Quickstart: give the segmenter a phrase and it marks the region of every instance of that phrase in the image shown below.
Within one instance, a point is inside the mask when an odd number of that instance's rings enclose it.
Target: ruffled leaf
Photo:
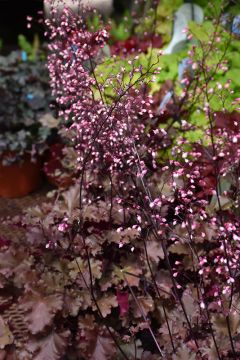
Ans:
[[[97,301],[98,306],[100,309],[102,316],[105,317],[111,313],[113,307],[117,307],[118,305],[117,299],[115,295],[105,293],[103,297],[98,300]],[[97,309],[95,305],[94,304],[93,309],[97,311]]]
[[[51,333],[47,336],[39,340],[31,341],[27,346],[27,350],[33,355],[32,359],[37,360],[57,360],[62,358],[62,357],[65,353],[68,344],[69,334],[70,336],[70,331],[64,331],[66,332],[59,333],[53,332]]]
[[[26,319],[28,323],[28,327],[32,334],[36,334],[43,331],[47,326],[51,325],[54,317],[56,313],[62,309],[63,305],[63,300],[62,295],[58,294],[51,295],[47,296],[42,296],[38,293],[32,293],[30,292],[25,295],[21,303],[21,307],[27,312]]]
[[[4,349],[5,347],[6,346],[13,343],[13,336],[10,330],[6,324],[5,323],[2,317],[0,315],[0,349]]]

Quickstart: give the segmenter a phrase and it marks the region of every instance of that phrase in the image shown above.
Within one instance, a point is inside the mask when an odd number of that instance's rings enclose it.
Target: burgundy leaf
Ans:
[[[129,294],[128,292],[124,292],[117,290],[117,300],[119,305],[120,311],[120,316],[124,316],[128,314],[129,308]]]

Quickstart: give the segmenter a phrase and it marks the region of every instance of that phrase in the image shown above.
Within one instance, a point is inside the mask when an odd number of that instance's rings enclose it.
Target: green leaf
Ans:
[[[191,130],[185,133],[184,136],[189,142],[193,143],[198,142],[198,141],[203,139],[204,135],[204,131],[199,129],[197,130]]]
[[[20,48],[28,54],[32,53],[33,49],[31,44],[26,38],[24,35],[20,34],[19,36],[18,34],[18,44]]]
[[[196,110],[198,109],[194,109],[194,113],[193,111],[191,115],[190,114],[189,120],[192,125],[195,125],[199,127],[203,127],[203,128],[207,126],[208,124],[208,120],[204,112],[200,112]]]
[[[190,31],[194,37],[198,40],[202,42],[208,42],[209,40],[209,36],[213,33],[214,29],[212,22],[208,21],[207,21],[202,24],[198,24],[195,22],[190,21],[188,26]]]
[[[121,19],[120,23],[115,22],[117,21],[112,20],[112,24],[110,32],[111,36],[116,40],[118,40],[122,41],[126,40],[130,37],[133,24],[133,20],[131,15],[129,11],[126,11],[124,14],[123,18]]]
[[[95,32],[95,31],[99,30],[101,26],[101,22],[100,19],[99,14],[95,13],[93,16],[89,17],[88,16],[87,23],[88,27],[90,30]]]

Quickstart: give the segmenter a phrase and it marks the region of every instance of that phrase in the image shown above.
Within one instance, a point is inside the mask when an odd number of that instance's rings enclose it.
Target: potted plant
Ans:
[[[22,51],[13,51],[7,56],[0,56],[0,94],[1,98],[0,109],[0,197],[16,197],[23,196],[33,191],[40,185],[41,179],[41,157],[44,153],[53,135],[58,122],[50,113],[49,106],[52,100],[48,83],[48,76],[45,67],[45,61],[36,57],[34,61],[28,61],[26,52]]]

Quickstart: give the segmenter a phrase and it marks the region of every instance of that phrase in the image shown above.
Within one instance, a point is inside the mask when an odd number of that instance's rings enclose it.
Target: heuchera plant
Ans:
[[[231,90],[230,82],[213,86],[213,81],[228,70],[226,55],[233,36],[225,31],[217,20],[208,34],[199,29],[198,43],[190,49],[179,79],[170,85],[172,96],[169,105],[173,110],[171,116],[164,117],[165,108],[159,109],[150,91],[152,83],[159,74],[158,64],[161,59],[150,50],[146,67],[142,68],[137,55],[129,58],[130,72],[124,69],[100,82],[96,74],[95,59],[100,57],[109,36],[105,28],[90,33],[84,20],[67,9],[60,13],[52,8],[52,18],[46,22],[50,43],[50,52],[48,61],[52,90],[76,151],[75,167],[80,171],[80,178],[68,191],[56,193],[56,200],[28,210],[24,217],[14,219],[15,223],[27,235],[19,241],[1,239],[0,274],[3,315],[0,322],[0,353],[3,358],[48,360],[67,359],[95,360],[120,359],[159,359],[190,360],[236,359],[240,358],[239,274],[240,234],[239,211],[239,159],[240,119],[237,95],[227,109],[225,105]],[[189,138],[189,131],[198,131],[201,124],[201,136]],[[106,98],[106,89],[112,86],[112,98]],[[224,48],[218,47],[220,33],[224,40]],[[214,53],[216,61],[210,60]],[[219,102],[216,110],[216,96]]]

